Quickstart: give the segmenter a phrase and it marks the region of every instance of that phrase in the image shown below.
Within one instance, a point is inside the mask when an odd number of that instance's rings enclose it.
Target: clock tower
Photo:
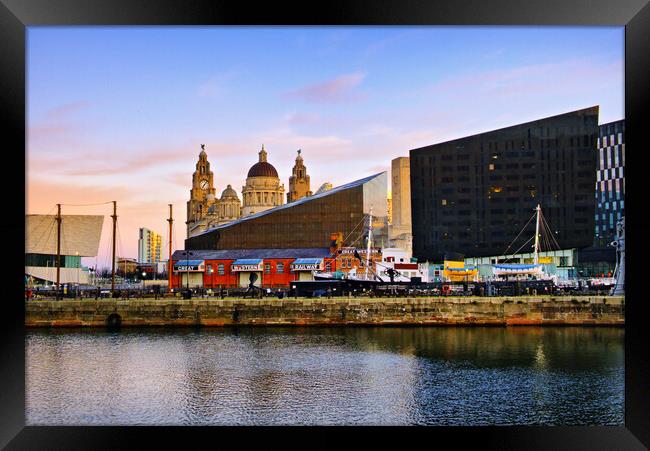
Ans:
[[[210,171],[210,165],[205,150],[205,145],[201,144],[201,150],[195,170],[192,177],[192,187],[190,191],[190,199],[187,203],[187,219],[186,223],[189,237],[189,232],[191,225],[199,220],[208,213],[208,208],[215,202],[216,196],[216,191],[214,187],[214,176],[212,171]]]
[[[292,171],[292,175],[289,179],[289,193],[287,193],[287,203],[295,201],[299,199],[313,194],[310,190],[310,177],[307,173],[307,169],[301,155],[301,150],[297,150],[298,154]]]

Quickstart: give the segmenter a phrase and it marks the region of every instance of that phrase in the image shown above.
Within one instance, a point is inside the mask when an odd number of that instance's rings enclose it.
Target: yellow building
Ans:
[[[450,282],[478,282],[478,269],[473,266],[465,266],[464,261],[455,261],[445,260],[443,267],[443,277]]]

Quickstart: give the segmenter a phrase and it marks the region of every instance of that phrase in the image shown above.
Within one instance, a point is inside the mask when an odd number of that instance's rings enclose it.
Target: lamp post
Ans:
[[[79,272],[81,264],[79,259],[76,263],[77,265],[77,281],[75,293],[75,297],[76,299],[79,289]],[[78,250],[75,254],[77,258],[79,257],[79,253]]]
[[[144,299],[145,283],[145,279],[146,273],[144,270],[142,273],[143,290],[143,296],[142,296]]]

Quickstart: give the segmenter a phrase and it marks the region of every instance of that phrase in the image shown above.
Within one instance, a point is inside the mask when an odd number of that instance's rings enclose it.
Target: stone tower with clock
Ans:
[[[213,173],[210,169],[210,165],[205,150],[205,145],[201,144],[201,149],[192,180],[192,187],[190,191],[190,199],[187,203],[187,221],[186,221],[188,236],[190,236],[190,230],[195,222],[199,221],[208,214],[208,210],[216,200],[216,191],[214,187],[214,177]]]

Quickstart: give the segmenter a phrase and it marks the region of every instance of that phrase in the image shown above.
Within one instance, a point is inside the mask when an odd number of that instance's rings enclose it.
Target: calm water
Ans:
[[[26,337],[26,416],[28,425],[273,425],[277,424],[452,425],[624,425],[624,329],[616,328],[433,328],[252,328],[240,329],[84,331],[31,330]]]

